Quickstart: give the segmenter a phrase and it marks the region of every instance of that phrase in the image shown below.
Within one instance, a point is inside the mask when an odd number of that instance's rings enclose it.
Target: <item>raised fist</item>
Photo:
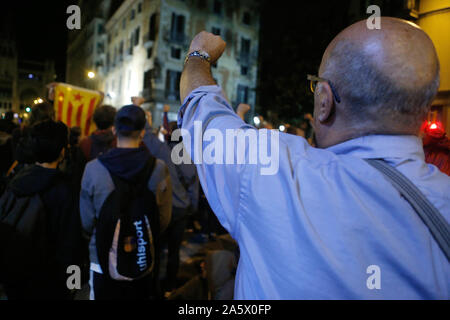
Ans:
[[[236,113],[244,120],[245,116],[246,113],[251,109],[250,105],[241,103],[241,104],[238,105]]]
[[[212,64],[216,62],[220,58],[224,51],[226,46],[226,42],[222,40],[222,38],[211,33],[205,32],[207,31],[202,31],[194,37],[192,41],[190,46],[189,53],[196,51],[204,51],[209,54]]]
[[[134,105],[141,106],[145,101],[146,100],[142,97],[137,96],[133,96],[132,98],[131,96],[131,100]]]
[[[152,113],[149,111],[145,111],[146,115],[147,121],[150,127],[152,127]]]

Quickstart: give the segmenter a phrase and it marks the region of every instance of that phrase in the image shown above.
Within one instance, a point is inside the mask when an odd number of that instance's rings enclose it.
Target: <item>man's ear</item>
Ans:
[[[58,163],[61,163],[64,159],[65,157],[66,147],[62,148],[62,149],[59,156],[57,160]]]
[[[317,113],[318,120],[322,123],[327,122],[330,118],[334,111],[335,106],[334,102],[333,95],[331,88],[327,82],[320,82],[317,86],[317,97],[319,101],[318,105],[319,109]]]
[[[117,134],[116,130],[114,126],[112,126],[111,129],[114,135],[116,136]]]
[[[142,141],[145,135],[145,129],[143,129],[140,134],[140,136],[139,136]]]

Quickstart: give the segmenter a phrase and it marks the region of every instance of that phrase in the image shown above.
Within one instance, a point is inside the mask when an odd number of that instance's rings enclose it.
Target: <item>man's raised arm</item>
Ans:
[[[225,50],[226,44],[220,37],[204,31],[201,31],[192,41],[190,47],[189,52],[181,78],[180,87],[180,96],[182,104],[189,93],[199,87],[216,84],[211,73],[211,64],[215,63],[221,56]],[[196,52],[202,55],[206,53],[209,56],[208,60],[200,56],[192,55],[191,54]]]

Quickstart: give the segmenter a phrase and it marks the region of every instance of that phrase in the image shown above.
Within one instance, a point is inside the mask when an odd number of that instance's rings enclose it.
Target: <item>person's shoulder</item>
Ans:
[[[101,163],[98,158],[96,158],[90,161],[86,164],[86,171],[91,171],[102,170],[102,169],[106,170],[106,168]]]
[[[165,180],[170,179],[170,175],[169,170],[167,165],[163,160],[157,159],[156,159],[155,163],[154,168],[149,178],[148,184],[150,189],[152,190],[161,182]]]
[[[90,161],[86,164],[85,170],[83,176],[82,182],[82,186],[85,187],[89,183],[94,183],[99,180],[105,180],[105,176],[108,176],[109,174],[108,170],[104,166],[97,158]]]
[[[169,173],[167,164],[162,160],[160,159],[156,159],[154,168],[152,174],[150,178],[152,179],[154,177],[158,178],[160,180],[164,179],[166,175],[170,174]]]
[[[309,163],[315,167],[329,164],[334,161],[338,160],[338,157],[332,152],[328,150],[314,147],[310,145],[308,141],[303,137],[285,133],[279,133],[279,145],[280,159],[282,153],[288,153],[290,157],[285,157],[293,162]],[[272,139],[268,138],[269,142]]]

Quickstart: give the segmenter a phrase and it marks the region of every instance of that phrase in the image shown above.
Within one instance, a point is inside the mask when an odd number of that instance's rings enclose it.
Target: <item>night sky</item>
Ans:
[[[64,80],[65,72],[67,41],[67,35],[66,20],[68,16],[66,13],[66,8],[75,1],[64,0],[52,1],[3,1],[0,6],[3,17],[1,23],[1,36],[15,38],[19,55],[19,59],[24,59],[41,60],[50,59],[55,61],[56,72],[58,81]]]
[[[312,111],[312,96],[309,92],[306,73],[316,73],[324,50],[334,36],[353,21],[347,14],[349,1],[314,0],[314,1],[261,0],[261,23],[259,69],[259,85],[257,89],[258,103],[258,112],[264,115],[269,111],[271,117],[282,120],[301,121],[299,114]],[[15,1],[10,4],[3,0],[0,5],[4,18],[0,21],[2,35],[16,38],[20,58],[42,60],[46,58],[54,60],[58,82],[64,80],[65,72],[67,41],[66,10],[69,5],[78,2],[73,0],[43,1]]]

